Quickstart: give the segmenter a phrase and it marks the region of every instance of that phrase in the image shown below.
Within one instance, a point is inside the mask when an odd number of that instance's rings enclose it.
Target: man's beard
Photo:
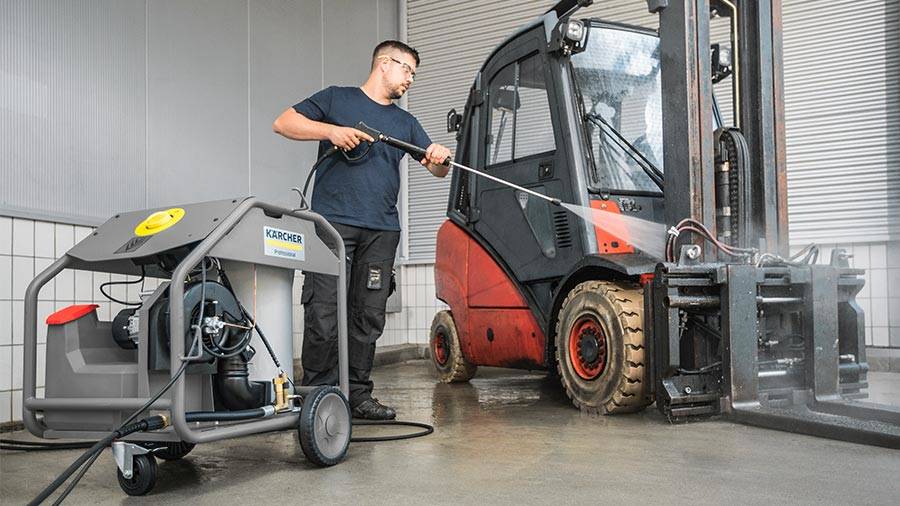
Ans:
[[[400,99],[403,95],[405,91],[402,91],[402,86],[396,86],[398,87],[394,88],[390,91],[390,95],[389,95],[392,100],[396,100]]]

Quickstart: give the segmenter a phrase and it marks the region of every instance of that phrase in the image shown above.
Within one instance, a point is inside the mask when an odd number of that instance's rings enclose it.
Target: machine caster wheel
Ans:
[[[141,496],[146,494],[152,490],[155,485],[157,477],[157,462],[151,454],[133,455],[133,473],[131,478],[125,478],[121,470],[117,470],[117,476],[120,487],[127,495],[134,496]]]
[[[298,432],[301,448],[307,460],[320,467],[333,466],[344,459],[351,439],[351,412],[349,403],[339,388],[332,386],[324,386],[316,389],[304,397],[298,424]]]
[[[444,383],[465,382],[472,378],[477,370],[477,366],[469,362],[465,357],[462,352],[455,323],[450,312],[445,310],[436,314],[431,327],[429,343],[432,364],[439,380]]]
[[[169,442],[161,446],[153,452],[154,456],[168,461],[181,459],[192,451],[195,446],[193,443],[181,442]]]

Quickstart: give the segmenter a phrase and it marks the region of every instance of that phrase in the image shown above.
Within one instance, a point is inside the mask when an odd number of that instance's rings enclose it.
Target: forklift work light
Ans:
[[[565,38],[569,41],[577,44],[583,41],[585,33],[585,27],[582,21],[576,20],[570,20],[567,25],[565,34]]]

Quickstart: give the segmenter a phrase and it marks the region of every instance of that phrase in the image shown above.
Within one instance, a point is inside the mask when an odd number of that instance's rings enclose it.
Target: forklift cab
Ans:
[[[659,223],[664,221],[661,97],[659,38],[653,30],[593,20],[579,20],[560,25],[563,34],[551,32],[541,23],[526,28],[495,50],[478,73],[461,119],[453,110],[448,115],[448,130],[458,132],[457,162],[477,167],[508,182],[587,208],[604,209]],[[554,284],[548,280],[563,278],[587,257],[602,258],[603,264],[618,271],[651,271],[655,258],[610,235],[601,225],[596,226],[577,218],[574,214],[518,190],[472,174],[454,172],[448,216],[503,260],[514,279],[525,286],[540,307],[551,303]],[[580,30],[573,45],[569,25]]]

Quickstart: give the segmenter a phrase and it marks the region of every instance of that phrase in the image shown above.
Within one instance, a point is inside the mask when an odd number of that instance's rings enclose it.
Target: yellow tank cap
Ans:
[[[186,214],[183,208],[172,208],[170,209],[156,212],[150,215],[137,226],[134,231],[136,236],[149,236],[163,231],[175,225]]]

